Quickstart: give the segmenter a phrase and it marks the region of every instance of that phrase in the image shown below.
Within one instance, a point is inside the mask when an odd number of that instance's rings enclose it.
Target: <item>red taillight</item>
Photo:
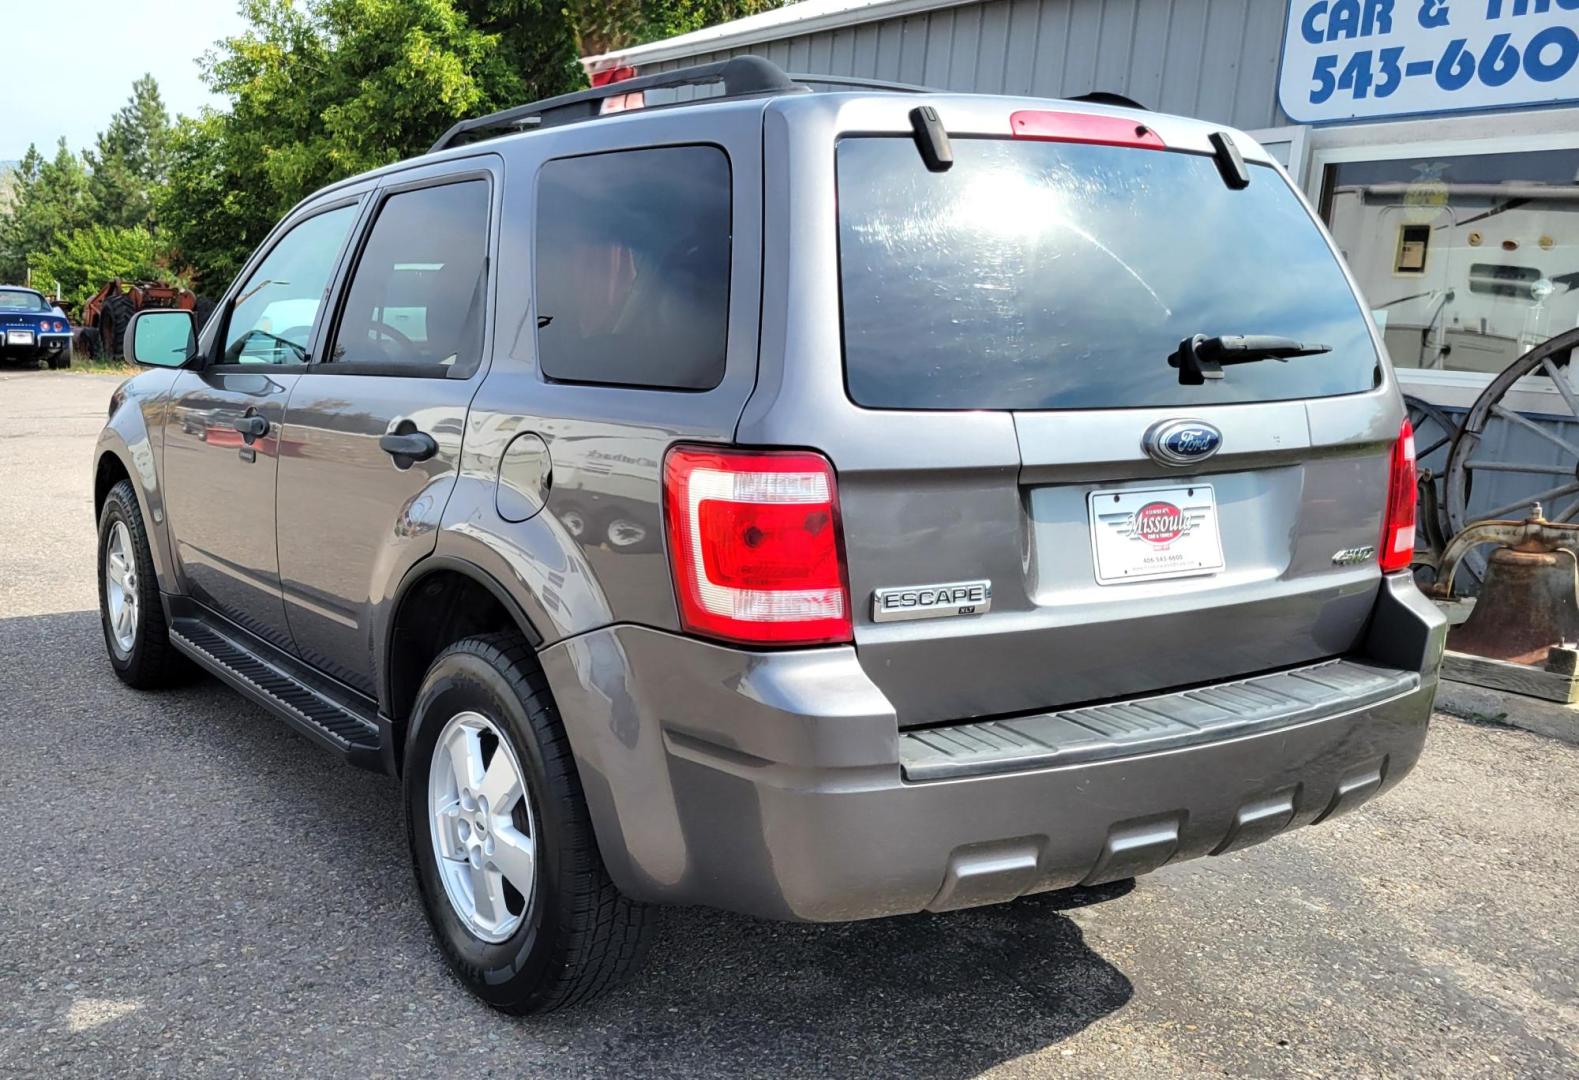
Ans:
[[[1147,125],[1130,119],[1109,115],[1041,110],[1022,110],[1012,113],[1010,120],[1012,137],[1019,138],[1164,150],[1166,145],[1159,135]]]
[[[66,331],[66,326],[63,322],[57,321],[53,324],[54,331],[58,333]]]
[[[1388,496],[1382,536],[1380,564],[1384,573],[1406,569],[1411,565],[1415,542],[1417,491],[1416,458],[1414,435],[1411,422],[1407,418],[1403,421],[1398,440],[1392,449]]]
[[[810,452],[758,452],[675,447],[664,461],[667,540],[683,628],[689,632],[736,642],[780,645],[849,642],[853,635],[842,550],[835,475],[827,459]]]

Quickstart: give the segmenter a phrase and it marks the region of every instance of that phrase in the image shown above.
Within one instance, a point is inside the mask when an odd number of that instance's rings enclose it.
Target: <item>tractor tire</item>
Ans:
[[[106,299],[103,304],[99,321],[99,326],[102,344],[108,358],[113,361],[119,361],[122,356],[125,329],[136,309],[133,299],[125,293],[120,293]]]

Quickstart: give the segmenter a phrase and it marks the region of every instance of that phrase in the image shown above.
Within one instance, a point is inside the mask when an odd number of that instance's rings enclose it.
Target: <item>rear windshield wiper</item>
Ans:
[[[1169,365],[1179,370],[1180,385],[1200,385],[1209,379],[1224,378],[1223,366],[1271,359],[1286,360],[1290,358],[1323,354],[1331,351],[1331,346],[1320,344],[1308,344],[1284,337],[1264,335],[1225,335],[1213,337],[1198,334],[1181,342],[1179,349],[1168,358]]]

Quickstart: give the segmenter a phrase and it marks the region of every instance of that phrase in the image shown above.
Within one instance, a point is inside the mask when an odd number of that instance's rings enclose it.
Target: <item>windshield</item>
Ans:
[[[39,294],[29,290],[0,288],[0,310],[32,312],[48,312],[52,310]]]
[[[1273,168],[1253,165],[1249,188],[1230,190],[1207,155],[1105,146],[1019,140],[954,139],[955,165],[945,173],[929,173],[909,138],[844,138],[837,147],[840,259],[847,382],[851,399],[868,407],[920,409],[1045,409],[1207,405],[1346,394],[1374,387],[1378,359],[1365,317],[1337,261],[1301,202]],[[1222,379],[1185,387],[1167,361],[1184,339],[1197,335],[1275,335],[1332,347],[1321,355],[1236,365]]]

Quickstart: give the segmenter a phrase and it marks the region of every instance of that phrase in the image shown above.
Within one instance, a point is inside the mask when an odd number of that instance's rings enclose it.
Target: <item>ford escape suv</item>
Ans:
[[[527,1013],[586,999],[636,965],[655,904],[705,904],[780,920],[848,920],[1001,902],[1032,892],[1125,879],[1182,859],[1227,853],[1348,811],[1404,777],[1422,750],[1442,646],[1442,619],[1409,578],[1415,491],[1411,430],[1378,336],[1332,243],[1280,168],[1248,137],[1204,123],[1092,102],[810,87],[753,58],[568,95],[460,124],[428,155],[333,185],[302,202],[266,239],[203,327],[187,311],[140,311],[126,333],[128,356],[148,369],[115,390],[94,462],[103,630],[113,670],[140,689],[204,668],[347,762],[400,777],[417,884],[440,947],[460,979],[495,1007]],[[600,115],[613,93],[647,107]]]

